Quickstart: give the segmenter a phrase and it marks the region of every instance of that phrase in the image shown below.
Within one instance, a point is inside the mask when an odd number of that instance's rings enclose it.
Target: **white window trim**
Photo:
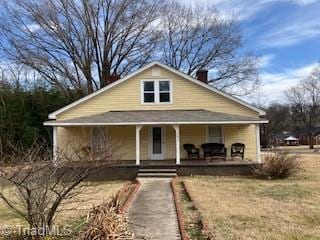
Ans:
[[[221,133],[222,143],[225,144],[225,140],[224,129],[223,125],[207,125],[206,128],[206,143],[209,143],[209,127],[216,126],[222,127],[221,128]]]
[[[140,103],[143,105],[162,105],[173,104],[173,87],[172,80],[170,79],[144,79],[140,81]],[[160,98],[159,83],[161,81],[168,81],[170,86],[170,91],[169,93],[170,97],[170,101],[168,102],[160,102]],[[144,82],[149,82],[152,81],[154,82],[154,102],[144,102]]]

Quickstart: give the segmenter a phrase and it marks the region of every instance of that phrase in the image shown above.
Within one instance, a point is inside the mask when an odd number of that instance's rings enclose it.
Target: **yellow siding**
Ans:
[[[57,136],[58,147],[58,151],[67,153],[68,154],[72,154],[73,152],[81,150],[81,148],[88,146],[90,146],[90,139],[91,133],[89,128],[81,127],[70,127],[66,128],[62,127],[58,127]]]
[[[249,125],[233,125],[231,126],[227,125],[223,127],[225,142],[225,144],[228,150],[228,156],[230,156],[230,154],[231,144],[234,143],[238,142],[243,143],[246,145],[245,154],[245,158],[248,160],[257,160],[256,157],[256,133],[255,126],[256,125],[253,124]]]
[[[116,145],[120,147],[117,150],[118,154],[121,158],[121,160],[134,159],[135,159],[135,126],[115,126],[111,127],[108,127],[108,136],[112,142],[114,144],[118,144]]]
[[[224,141],[228,151],[227,156],[230,157],[231,143],[240,142],[246,144],[245,159],[250,160],[256,160],[256,147],[255,124],[249,125],[223,125]],[[109,126],[106,131],[113,144],[120,146],[117,151],[117,156],[120,156],[122,160],[135,160],[136,149],[135,148],[135,126]],[[80,147],[90,146],[91,142],[91,133],[90,128],[75,127],[67,128],[58,127],[58,147],[64,149],[67,147],[68,150]],[[193,143],[197,147],[201,149],[201,144],[207,142],[207,126],[203,125],[180,125],[181,146],[180,147],[182,160],[187,158],[186,152],[183,148],[183,144],[188,143]],[[175,159],[175,131],[172,126],[164,126],[165,130],[165,159]],[[150,159],[149,148],[150,150],[149,131],[150,127],[144,126],[141,130],[140,150],[141,156],[141,160],[145,160]]]
[[[157,77],[152,77],[152,69],[148,69],[132,78],[101,94],[70,109],[65,112],[60,114],[57,119],[60,120],[102,113],[112,110],[161,110],[184,109],[203,109],[211,111],[221,112],[246,116],[258,116],[258,113],[231,100],[202,87],[164,69],[161,69],[161,76]],[[140,79],[171,79],[173,84],[173,104],[141,104],[140,99]]]
[[[181,146],[180,150],[181,154],[181,158],[187,159],[187,154],[183,147],[183,143],[184,144],[190,143],[193,144],[202,151],[201,146],[201,144],[205,143],[206,141],[206,126],[204,125],[185,125],[180,127],[181,142]],[[202,156],[202,152],[200,153]]]

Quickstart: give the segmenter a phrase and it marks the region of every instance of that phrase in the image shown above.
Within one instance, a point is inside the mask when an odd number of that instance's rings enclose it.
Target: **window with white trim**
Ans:
[[[144,96],[143,94],[144,99],[144,103],[153,103],[155,100],[154,94],[155,95],[154,81],[144,81],[143,84],[144,94],[143,92]]]
[[[221,126],[208,126],[208,142],[211,143],[223,143],[224,141],[223,135],[222,128]]]
[[[92,129],[91,136],[91,145],[93,152],[97,152],[101,151],[105,147],[106,135],[105,129],[101,127],[95,127]]]
[[[142,103],[171,103],[172,101],[172,85],[170,80],[145,80],[143,81],[142,82],[142,90],[141,95]]]

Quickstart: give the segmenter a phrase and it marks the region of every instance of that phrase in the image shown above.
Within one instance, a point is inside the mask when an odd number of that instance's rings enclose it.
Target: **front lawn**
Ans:
[[[260,180],[243,177],[191,177],[182,179],[202,217],[207,224],[210,234],[215,239],[307,239],[320,239],[320,155],[313,155],[310,154],[301,156],[303,170],[297,176],[282,180]]]
[[[58,215],[57,213],[55,224],[76,224],[79,220],[79,218],[86,215],[89,210],[94,206],[100,205],[102,203],[109,197],[116,194],[119,190],[123,188],[128,182],[124,181],[102,181],[100,182],[85,182],[79,195],[74,198],[64,202],[59,210]],[[13,228],[19,225],[25,225],[28,224],[22,220],[18,215],[13,212],[0,200],[0,226],[9,226]],[[4,191],[11,191],[13,199],[16,196],[10,187]]]

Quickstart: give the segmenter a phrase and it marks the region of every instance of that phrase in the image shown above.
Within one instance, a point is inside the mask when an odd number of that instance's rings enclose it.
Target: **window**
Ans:
[[[155,90],[154,92],[154,82],[152,81],[145,81],[144,84],[144,101],[145,103],[154,102],[155,98],[154,97]]]
[[[223,143],[224,141],[222,131],[222,127],[220,126],[209,126],[208,129],[208,142],[211,143]]]
[[[172,90],[171,81],[167,80],[144,80],[142,86],[142,93],[141,100],[142,98],[142,103],[171,103],[172,101]]]
[[[168,81],[159,81],[159,90],[160,98],[159,96],[160,102],[170,102],[170,82]]]
[[[106,137],[105,134],[105,129],[100,127],[95,127],[92,129],[91,142],[93,152],[98,152],[102,150],[105,146]]]

